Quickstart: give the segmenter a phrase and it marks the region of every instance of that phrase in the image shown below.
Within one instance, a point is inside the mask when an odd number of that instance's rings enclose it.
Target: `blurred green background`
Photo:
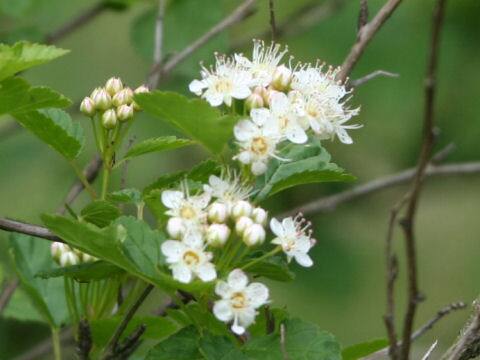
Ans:
[[[316,265],[310,269],[296,268],[297,278],[293,283],[272,284],[274,306],[287,306],[291,313],[317,323],[324,329],[334,333],[344,346],[385,336],[382,316],[385,311],[384,244],[390,208],[405,191],[405,187],[395,187],[343,205],[333,212],[312,217],[318,242],[313,254]],[[335,162],[357,176],[359,183],[415,165],[420,142],[423,105],[423,83],[433,0],[410,0],[403,3],[370,45],[351,76],[355,79],[380,68],[400,74],[399,78],[377,78],[357,89],[352,102],[363,107],[357,120],[364,128],[352,132],[355,144],[348,146],[337,143],[325,144]],[[446,304],[460,299],[469,303],[478,295],[480,286],[480,176],[429,179],[422,195],[417,224],[420,288],[427,298],[419,307],[416,326],[420,325]],[[125,9],[107,10],[87,25],[55,44],[72,51],[66,57],[23,74],[33,85],[49,85],[77,102],[111,76],[119,76],[132,87],[143,83],[151,65],[153,35],[157,1],[131,0]],[[437,149],[453,141],[457,148],[446,162],[479,160],[480,130],[479,99],[480,67],[480,2],[476,0],[449,1],[445,22],[440,60],[437,108],[439,135]],[[0,117],[0,215],[40,223],[39,214],[46,212],[54,212],[64,197],[74,179],[71,169],[57,154],[24,130],[12,128],[12,119]],[[340,65],[355,38],[359,2],[355,0],[275,0],[278,24],[288,20],[289,34],[278,40],[288,45],[296,59],[304,61],[320,58],[330,64]],[[0,0],[0,41],[11,43],[18,40],[43,41],[46,35],[97,2],[89,0]],[[165,24],[165,52],[167,56],[180,50],[240,4],[241,0],[171,0],[167,9]],[[187,85],[198,73],[198,61],[211,62],[214,51],[249,51],[250,39],[268,31],[268,0],[259,0],[257,12],[246,21],[221,34],[177,69],[161,88],[187,93]],[[164,172],[187,168],[206,156],[199,149],[178,151],[167,155],[149,155],[129,166],[128,185],[142,187]],[[48,329],[34,322],[20,322],[6,317],[0,318],[0,360],[23,352],[49,334]],[[340,191],[356,184],[302,186],[281,194],[269,201],[268,208],[274,214],[320,196]],[[419,355],[437,338],[441,350],[449,346],[468,315],[468,310],[451,315],[414,344]],[[138,140],[173,132],[169,127],[143,114],[133,130]],[[314,4],[326,9],[322,17],[305,30],[297,20],[289,20],[292,14],[306,4]],[[406,296],[403,256],[400,256],[400,278],[397,284],[398,316],[402,315]],[[0,256],[6,276],[11,275],[7,249],[8,234],[0,231]],[[369,0],[370,14],[375,14],[384,0]],[[94,154],[92,137],[83,158],[85,163]],[[403,255],[402,234],[397,232],[395,242],[398,253]],[[85,121],[72,106],[71,111],[80,121]],[[153,296],[150,307],[161,301]],[[81,197],[77,206],[87,199]]]

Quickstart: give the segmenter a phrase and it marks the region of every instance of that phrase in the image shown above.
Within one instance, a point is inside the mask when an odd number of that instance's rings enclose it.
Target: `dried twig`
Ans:
[[[358,20],[357,31],[360,31],[368,22],[369,13],[368,4],[368,0],[360,0],[360,8]]]
[[[271,36],[271,40],[274,41],[276,40],[276,24],[275,15],[274,0],[269,0],[269,10],[270,18]]]
[[[399,74],[386,71],[382,70],[377,70],[373,72],[362,77],[361,78],[350,81],[347,85],[352,88],[360,86],[369,81],[377,77],[381,76],[388,77],[392,77],[394,78],[399,77]]]
[[[282,324],[280,324],[280,346],[283,357],[283,360],[289,360],[289,357],[286,348],[286,333],[285,326],[282,322]]]
[[[369,42],[371,41],[375,34],[379,31],[381,27],[394,11],[401,2],[403,0],[388,0],[382,8],[377,13],[373,19],[362,27],[359,32],[355,43],[341,66],[341,70],[338,75],[338,79],[342,82],[346,80],[353,68],[360,58]]]
[[[154,51],[153,58],[153,63],[155,67],[157,63],[161,65],[163,57],[163,45],[164,31],[163,31],[165,11],[166,4],[166,0],[158,0],[158,10],[155,29]],[[147,81],[147,84],[150,89],[154,89],[157,88],[160,76],[160,72],[152,72]]]
[[[0,295],[0,315],[2,312],[8,304],[19,283],[18,278],[7,283],[2,292]]]
[[[0,229],[11,232],[15,232],[33,236],[36,237],[52,241],[56,241],[63,242],[61,239],[52,233],[46,228],[41,226],[36,225],[22,222],[10,219],[0,218]]]

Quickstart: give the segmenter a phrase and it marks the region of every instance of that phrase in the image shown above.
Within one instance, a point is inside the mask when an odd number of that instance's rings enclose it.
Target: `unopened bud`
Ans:
[[[114,95],[112,101],[113,105],[118,107],[122,105],[126,104],[128,105],[132,103],[133,99],[133,92],[130,88],[126,87]]]
[[[257,207],[259,208],[255,208],[252,212],[252,218],[255,223],[265,226],[267,220],[268,214],[263,208]]]
[[[80,107],[80,111],[85,115],[91,117],[93,117],[94,116],[96,112],[95,105],[94,101],[89,97],[85,97],[81,103]]]
[[[86,253],[82,253],[81,257],[81,261],[85,263],[86,262],[93,262],[97,260],[97,258],[91,255]]]
[[[60,260],[61,255],[65,252],[68,251],[67,247],[64,243],[58,242],[53,242],[50,247],[52,258],[57,262],[61,261]]]
[[[262,96],[261,95],[256,93],[252,93],[245,101],[245,104],[248,110],[264,107],[264,101]]]
[[[79,262],[79,258],[77,254],[76,254],[72,251],[69,251],[65,252],[61,255],[59,263],[60,263],[60,266],[64,267],[68,266],[77,265]]]
[[[264,242],[266,235],[264,228],[259,224],[254,223],[250,226],[246,228],[243,234],[243,238],[242,238],[244,242],[247,246],[253,246],[258,245]]]
[[[173,217],[168,220],[167,225],[167,231],[170,236],[174,239],[180,239],[184,233],[185,231],[185,227],[184,227],[182,219],[177,217]]]
[[[225,244],[228,239],[230,235],[230,229],[227,225],[223,224],[213,224],[208,227],[206,234],[206,240],[209,245],[213,247],[221,247]]]
[[[258,86],[254,88],[253,93],[261,96],[263,101],[263,106],[265,107],[269,106],[269,93],[267,89],[263,87],[259,86]]]
[[[123,85],[121,80],[119,78],[111,77],[106,83],[105,88],[108,93],[112,96],[113,96],[117,93],[123,89]]]
[[[96,108],[102,110],[106,110],[111,107],[112,101],[111,96],[109,95],[105,89],[101,88],[97,90],[94,90],[95,94],[93,95],[92,100],[94,101],[95,105]]]
[[[233,206],[231,211],[231,215],[236,219],[241,218],[239,217],[245,216],[249,217],[251,214],[253,208],[251,204],[247,201],[241,200],[236,202]]]
[[[117,124],[117,117],[115,111],[116,110],[110,109],[106,111],[105,111],[102,116],[102,125],[107,129],[114,129]]]
[[[142,85],[138,87],[134,90],[135,95],[136,94],[145,93],[151,92],[150,91],[147,86],[143,85]]]
[[[208,211],[208,220],[215,223],[224,223],[226,220],[228,216],[228,209],[226,205],[222,203],[216,202],[214,202],[209,206]]]
[[[116,112],[118,120],[122,121],[126,121],[132,118],[134,113],[133,106],[124,104],[117,108],[117,112]]]
[[[238,219],[235,224],[235,230],[238,235],[243,235],[243,234],[247,228],[254,224],[253,220],[250,218],[246,216],[243,216]]]
[[[292,71],[284,65],[279,65],[276,69],[273,74],[272,82],[271,84],[273,88],[279,91],[287,91],[290,86],[292,79]]]

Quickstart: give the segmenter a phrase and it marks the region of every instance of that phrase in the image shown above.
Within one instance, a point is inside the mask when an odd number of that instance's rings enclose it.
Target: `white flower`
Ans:
[[[210,261],[212,258],[212,254],[203,250],[203,242],[200,234],[190,234],[184,237],[183,241],[168,240],[161,244],[161,251],[166,257],[166,261],[172,271],[173,278],[183,283],[189,283],[196,277],[206,282],[214,280],[217,277],[214,265]]]
[[[259,40],[254,40],[254,46],[252,54],[252,60],[250,60],[241,54],[235,54],[235,59],[237,63],[249,70],[253,77],[254,84],[265,87],[269,85],[272,81],[273,75],[277,67],[284,55],[288,52],[288,47],[281,51],[281,45],[272,42],[269,46],[266,46],[264,42]]]
[[[229,107],[232,103],[232,99],[246,99],[251,93],[250,87],[252,83],[251,73],[247,71],[242,67],[237,64],[231,59],[220,55],[216,55],[216,61],[215,68],[208,69],[203,67],[201,72],[202,80],[193,80],[189,86],[190,91],[206,99],[213,107],[220,106],[223,102]]]
[[[204,186],[204,191],[210,193],[212,197],[217,199],[217,202],[225,204],[227,207],[227,211],[230,212],[233,205],[239,201],[248,199],[252,193],[252,187],[245,182],[236,172],[227,169],[222,171],[220,178],[212,174],[209,178],[209,184]]]
[[[313,265],[313,261],[308,254],[308,252],[315,242],[311,237],[311,230],[307,235],[306,231],[310,225],[308,222],[305,226],[305,220],[296,218],[289,217],[284,219],[283,219],[281,223],[276,219],[272,217],[270,224],[271,231],[278,237],[272,240],[272,243],[280,246],[287,256],[289,262],[293,257],[299,265],[306,267],[309,267]]]
[[[206,223],[207,215],[206,208],[208,205],[211,197],[209,193],[205,192],[199,195],[190,196],[186,185],[183,185],[184,191],[168,190],[163,191],[161,196],[162,202],[169,210],[166,211],[166,214],[172,217],[181,219],[185,228],[184,233],[188,233],[190,231],[197,231],[202,225]],[[174,238],[176,233],[174,230],[172,235]]]
[[[263,243],[265,239],[266,235],[265,231],[262,225],[255,223],[253,223],[253,224],[249,226],[244,230],[242,239],[247,246],[255,246]]]
[[[177,217],[173,217],[168,219],[166,230],[167,228],[167,233],[174,239],[180,239],[186,232],[186,227],[182,218]]]
[[[215,247],[221,247],[225,244],[228,239],[230,235],[231,230],[227,225],[223,224],[211,224],[208,228],[206,232],[206,240],[209,245]]]
[[[277,127],[273,118],[272,120],[270,110],[261,108],[263,109],[253,109],[251,112],[251,120],[241,120],[234,128],[234,135],[241,149],[240,153],[234,157],[244,164],[251,164],[251,170],[254,175],[261,175],[266,171],[268,160],[272,157],[279,157],[275,155],[277,144],[281,138]]]
[[[297,104],[291,102],[285,93],[275,92],[270,96],[270,110],[273,117],[276,121],[277,126],[281,135],[285,137],[290,141],[297,144],[301,144],[307,142],[308,138],[305,131],[297,120],[299,116],[299,112]]]
[[[267,287],[261,283],[255,282],[248,285],[248,279],[244,272],[239,269],[234,269],[228,276],[227,282],[223,281],[218,281],[215,290],[216,294],[222,298],[215,302],[213,308],[213,313],[220,321],[227,322],[233,321],[231,328],[233,332],[239,335],[243,334],[248,326],[253,323],[257,314],[256,309],[268,303],[269,291]]]
[[[332,99],[338,101],[340,101],[348,92],[345,86],[335,79],[340,69],[341,68],[335,68],[329,67],[327,71],[323,72],[324,65],[314,64],[316,65],[306,64],[302,66],[302,68],[294,72],[291,85],[291,89],[299,91],[306,96],[311,95],[318,95],[324,98]]]

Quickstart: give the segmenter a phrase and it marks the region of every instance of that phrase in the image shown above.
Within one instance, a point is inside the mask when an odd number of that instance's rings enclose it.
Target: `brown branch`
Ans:
[[[404,320],[403,337],[400,360],[408,360],[410,349],[410,341],[416,309],[420,298],[418,287],[416,254],[415,243],[415,218],[424,175],[432,154],[435,136],[434,131],[434,106],[436,79],[436,74],[440,41],[440,34],[443,22],[446,0],[438,0],[435,6],[432,23],[432,33],[430,53],[427,68],[425,84],[425,107],[422,149],[419,156],[417,168],[407,206],[406,215],[401,224],[404,231],[407,263],[408,291],[408,301],[406,314]]]
[[[289,358],[288,354],[286,350],[286,333],[285,326],[282,322],[282,324],[280,324],[280,346],[283,358],[283,360],[289,360]]]
[[[401,2],[403,0],[388,0],[382,8],[377,13],[373,19],[362,27],[358,33],[356,41],[343,63],[341,67],[341,70],[338,75],[338,79],[343,82],[344,82],[360,58],[368,44]]]
[[[165,76],[169,74],[175,67],[186,59],[197,50],[204,45],[211,39],[229,27],[243,20],[253,13],[253,6],[256,0],[245,0],[240,6],[235,9],[232,13],[217,24],[181,51],[173,56],[164,64],[158,62],[153,65],[149,75],[149,79],[157,73],[159,73],[159,81]]]
[[[15,232],[24,234],[44,239],[51,241],[63,242],[64,241],[52,233],[46,228],[41,226],[4,218],[0,218],[0,229],[11,232]]]
[[[0,295],[0,313],[3,313],[2,312],[8,304],[19,283],[18,278],[7,283],[2,292]]]
[[[275,15],[274,0],[269,0],[269,12],[270,18],[271,36],[271,40],[274,41],[276,40],[276,24]]]
[[[45,42],[48,44],[56,43],[61,39],[70,34],[79,28],[90,22],[104,12],[108,7],[105,1],[101,1],[87,9],[76,17],[72,19],[68,22],[63,25],[59,28],[53,31],[45,37]]]
[[[360,0],[360,9],[358,18],[357,31],[360,31],[368,22],[369,15],[368,0]]]
[[[382,70],[377,70],[373,72],[362,77],[361,78],[350,81],[347,85],[352,88],[354,88],[360,86],[369,81],[377,77],[381,76],[394,78],[399,77],[399,74],[386,71]]]
[[[158,10],[155,29],[154,51],[153,60],[153,64],[160,64],[161,67],[163,56],[163,47],[164,29],[163,31],[164,24],[165,10],[166,4],[166,0],[159,0],[158,5]],[[147,80],[147,85],[150,89],[154,89],[158,87],[158,83],[160,78],[160,72],[154,72],[150,74]]]

